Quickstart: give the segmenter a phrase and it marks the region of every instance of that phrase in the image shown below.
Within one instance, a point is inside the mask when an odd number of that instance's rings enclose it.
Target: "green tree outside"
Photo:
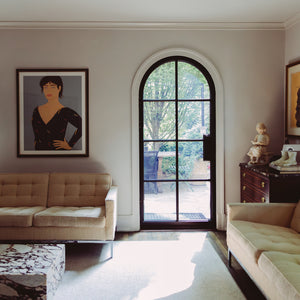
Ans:
[[[194,162],[202,157],[203,149],[202,142],[184,142],[184,140],[192,140],[201,139],[204,134],[209,134],[209,114],[210,110],[209,101],[192,101],[196,100],[210,99],[210,93],[207,81],[203,74],[194,66],[189,63],[178,61],[178,118],[179,160],[179,173],[180,179],[188,179],[193,169]],[[175,114],[176,85],[175,66],[175,62],[167,62],[156,68],[150,75],[145,83],[143,96],[144,100],[144,139],[153,141],[160,140],[157,142],[150,142],[145,145],[149,151],[174,151],[175,144],[167,141],[176,139]],[[163,158],[162,167],[164,173],[172,177],[176,169],[175,163],[175,157]]]

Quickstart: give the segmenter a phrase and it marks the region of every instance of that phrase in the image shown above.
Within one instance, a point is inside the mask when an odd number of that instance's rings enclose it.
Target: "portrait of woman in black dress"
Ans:
[[[74,110],[60,103],[60,99],[63,95],[63,82],[61,76],[45,76],[40,81],[40,87],[47,101],[46,103],[36,107],[33,112],[32,117],[32,124],[34,135],[34,142],[35,150],[71,150],[81,137],[82,135],[82,119]],[[66,137],[66,131],[69,123],[73,125],[76,128],[71,138],[67,142]]]

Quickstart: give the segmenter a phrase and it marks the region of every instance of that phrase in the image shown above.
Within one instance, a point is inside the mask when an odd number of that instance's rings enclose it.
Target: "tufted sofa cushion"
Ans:
[[[64,207],[54,206],[35,214],[33,224],[38,227],[48,226],[61,227],[105,227],[105,207]]]
[[[12,174],[0,174],[0,207],[21,207],[25,205],[29,207],[30,206],[46,206],[47,201],[48,189],[48,185],[49,173],[28,173],[24,174],[20,173],[16,174],[10,173]]]
[[[39,212],[45,209],[45,207],[0,207],[0,226],[3,227],[28,227],[32,226],[32,223],[34,214]]]
[[[300,201],[299,201],[295,209],[293,217],[291,221],[291,228],[295,230],[300,233]]]
[[[275,252],[271,251],[262,253],[258,261],[259,268],[263,271],[265,275],[277,288],[281,295],[281,299],[296,299],[300,300],[300,254],[291,254],[280,252]]]
[[[112,184],[112,177],[108,174],[75,173],[51,173],[49,180],[49,192],[48,207],[57,206],[71,206],[78,207],[97,206],[99,207],[105,205],[105,198]]]
[[[229,238],[240,246],[248,257],[253,259],[256,264],[259,257],[263,251],[281,251],[292,254],[300,254],[300,236],[297,232],[290,228],[266,224],[256,223],[245,221],[233,221],[228,225],[228,229]]]

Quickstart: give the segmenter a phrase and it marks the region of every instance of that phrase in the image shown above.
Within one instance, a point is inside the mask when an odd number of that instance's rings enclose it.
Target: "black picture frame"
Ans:
[[[89,157],[88,102],[89,92],[88,88],[89,80],[89,74],[88,69],[82,68],[66,69],[57,69],[45,68],[41,69],[16,69],[17,95],[17,157]],[[47,86],[50,88],[50,84],[55,91],[46,92]],[[61,83],[53,83],[52,81],[60,80]],[[57,100],[58,90],[60,90],[58,100]],[[58,103],[55,107],[52,103]],[[61,143],[65,139],[66,144]],[[56,92],[56,99],[53,98]],[[56,110],[56,106],[61,108]],[[49,81],[43,85],[45,81]]]
[[[300,136],[300,61],[297,61],[286,66],[286,111],[285,115],[286,125],[286,136]]]

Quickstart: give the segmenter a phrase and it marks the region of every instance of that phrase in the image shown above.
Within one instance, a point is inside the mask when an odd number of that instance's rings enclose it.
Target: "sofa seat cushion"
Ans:
[[[33,207],[0,207],[0,226],[3,227],[30,227],[32,226],[33,218],[34,214],[39,212],[45,209],[45,207],[37,206]]]
[[[300,254],[300,236],[297,232],[290,228],[272,225],[251,222],[245,221],[231,221],[228,226],[227,234],[230,236],[228,238],[238,244],[244,251],[247,256],[252,259],[257,263],[259,257],[263,251],[282,251],[287,253],[296,254]]]
[[[98,227],[105,228],[105,207],[70,207],[54,206],[47,209],[36,214],[33,222],[34,226],[41,227],[49,226],[58,227]]]
[[[274,283],[281,295],[283,299],[300,299],[300,254],[291,254],[280,252],[265,252],[259,257],[258,263],[259,267],[265,275],[269,280],[269,281]]]

